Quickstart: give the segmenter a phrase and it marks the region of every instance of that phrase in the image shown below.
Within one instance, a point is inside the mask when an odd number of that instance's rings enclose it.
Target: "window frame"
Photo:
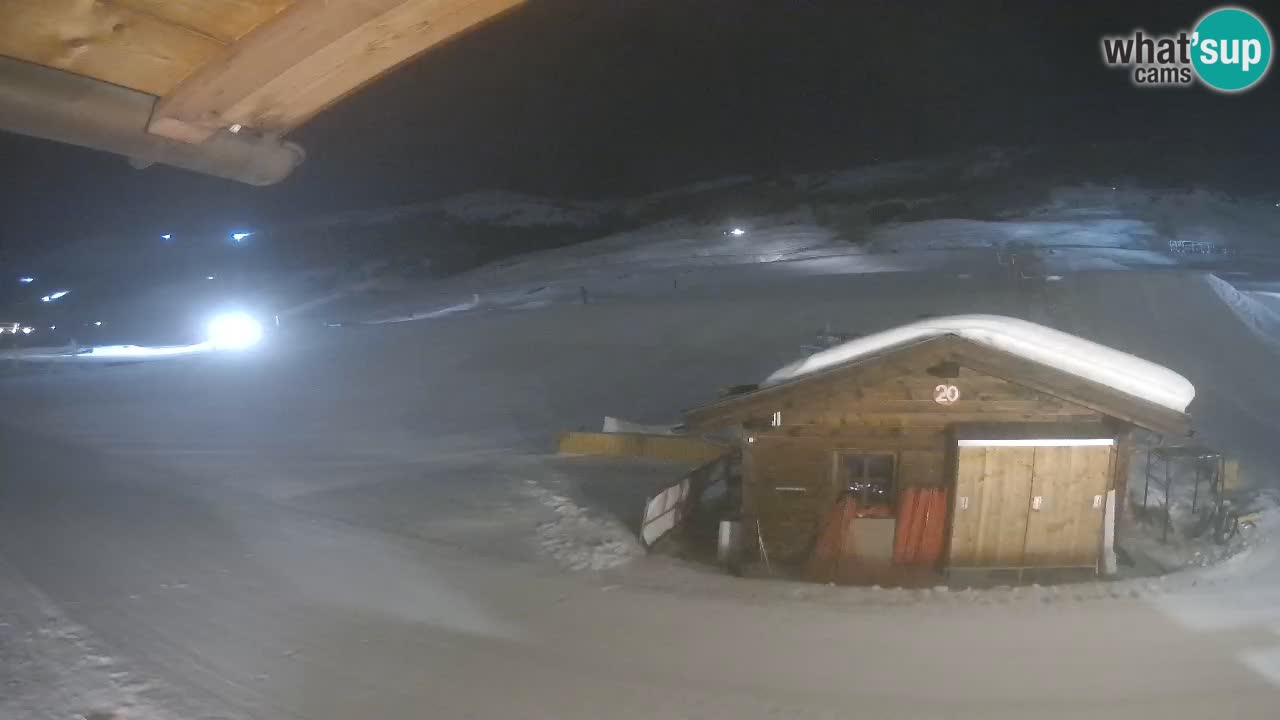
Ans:
[[[868,479],[866,473],[867,466],[865,458],[872,456],[888,456],[893,464],[887,490],[887,506],[891,512],[896,512],[899,492],[900,462],[900,453],[896,450],[851,447],[832,449],[831,482],[837,497],[841,497],[848,493],[848,482],[846,457],[856,457],[863,458],[859,478],[863,480]]]

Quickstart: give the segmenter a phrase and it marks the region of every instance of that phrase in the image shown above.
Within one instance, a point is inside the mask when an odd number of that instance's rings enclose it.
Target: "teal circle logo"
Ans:
[[[1245,90],[1260,81],[1268,70],[1272,52],[1271,36],[1265,23],[1250,11],[1233,7],[1218,8],[1205,15],[1193,30],[1192,63],[1200,79],[1211,88],[1225,92],[1235,92]]]

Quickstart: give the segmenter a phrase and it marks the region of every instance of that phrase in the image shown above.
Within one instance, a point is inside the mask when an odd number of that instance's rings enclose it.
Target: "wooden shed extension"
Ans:
[[[917,506],[914,493],[943,493],[947,498],[946,536],[941,564],[949,568],[1015,569],[1059,567],[1094,570],[1101,555],[1104,508],[1099,503],[1112,489],[1122,499],[1129,430],[1135,426],[1166,434],[1185,435],[1189,428],[1188,415],[1078,376],[953,335],[941,335],[867,356],[771,386],[725,398],[685,413],[688,430],[695,435],[730,431],[742,456],[742,517],[771,558],[802,560],[808,556],[836,504],[855,496],[865,512],[849,529],[850,537],[882,537],[907,523],[902,508]],[[887,547],[878,539],[863,546]],[[862,560],[889,563],[887,556]]]

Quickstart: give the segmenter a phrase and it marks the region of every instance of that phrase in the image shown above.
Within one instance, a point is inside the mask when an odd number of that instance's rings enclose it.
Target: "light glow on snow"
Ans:
[[[234,312],[217,316],[211,320],[208,326],[208,341],[215,349],[224,350],[243,350],[255,345],[263,338],[263,329],[260,323],[248,314],[240,312]]]

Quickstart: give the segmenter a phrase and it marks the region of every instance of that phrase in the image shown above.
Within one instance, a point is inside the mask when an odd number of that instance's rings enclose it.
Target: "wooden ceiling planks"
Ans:
[[[201,34],[228,45],[238,40],[254,28],[267,21],[292,4],[293,0],[110,0],[107,4],[153,17],[166,23]]]
[[[155,95],[165,95],[197,68],[224,52],[224,44],[204,33],[170,24],[152,14],[111,2],[96,0],[0,0],[0,54],[90,77]]]
[[[521,0],[0,0],[0,54],[134,89],[160,98],[148,128],[153,134],[198,144],[220,129],[239,125],[274,134],[288,132],[354,91],[423,52],[525,1]]]
[[[151,132],[185,142],[200,142],[220,128],[239,125],[268,133],[286,133],[369,82],[436,45],[523,2],[519,0],[363,0],[344,4],[319,0],[299,0],[295,4],[236,43],[224,57],[205,66],[159,103],[149,128]]]

